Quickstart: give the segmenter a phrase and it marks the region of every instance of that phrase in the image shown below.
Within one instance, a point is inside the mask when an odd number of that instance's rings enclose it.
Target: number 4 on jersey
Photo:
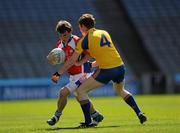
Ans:
[[[100,45],[101,47],[107,45],[109,46],[107,47],[110,47],[110,43],[104,34],[102,34],[101,37]]]

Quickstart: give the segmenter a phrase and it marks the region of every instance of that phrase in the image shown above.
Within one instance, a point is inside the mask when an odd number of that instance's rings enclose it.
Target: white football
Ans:
[[[54,64],[60,64],[64,63],[65,59],[65,52],[60,48],[54,48],[48,55],[47,57],[49,61],[50,60],[53,59]]]

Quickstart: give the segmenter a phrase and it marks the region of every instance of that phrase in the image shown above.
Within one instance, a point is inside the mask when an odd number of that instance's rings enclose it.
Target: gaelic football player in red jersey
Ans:
[[[62,114],[62,112],[67,103],[67,98],[70,93],[74,92],[75,96],[76,95],[75,91],[83,81],[87,79],[91,74],[91,66],[89,62],[87,62],[89,58],[88,59],[88,55],[83,54],[79,56],[79,59],[82,65],[81,66],[78,62],[76,63],[78,64],[74,65],[68,69],[69,79],[69,83],[63,87],[59,90],[59,95],[57,104],[57,108],[52,118],[51,118],[46,122],[51,126],[56,124]],[[56,48],[60,48],[64,50],[65,54],[65,62],[71,57],[74,52],[76,45],[79,39],[79,37],[75,35],[72,34],[72,27],[70,23],[64,20],[60,20],[62,21],[59,21],[56,27],[56,31],[58,32],[60,39],[57,43],[55,47]],[[91,109],[90,107],[91,116],[95,123],[97,124],[103,120],[104,116],[97,111],[96,111],[92,104],[91,102]],[[47,57],[50,64],[55,64],[56,58],[52,56],[54,55],[49,54]],[[53,74],[56,75],[57,75],[57,73]],[[83,58],[82,60],[80,59]]]

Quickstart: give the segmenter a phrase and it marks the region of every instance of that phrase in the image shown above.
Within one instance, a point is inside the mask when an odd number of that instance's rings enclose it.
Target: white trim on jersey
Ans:
[[[73,34],[70,41],[71,42],[69,42],[66,44],[65,43],[65,47],[67,44],[69,46],[74,50],[75,50],[76,44],[75,39],[74,41]],[[58,47],[61,48],[63,48],[64,46],[64,44],[62,42],[62,40]]]

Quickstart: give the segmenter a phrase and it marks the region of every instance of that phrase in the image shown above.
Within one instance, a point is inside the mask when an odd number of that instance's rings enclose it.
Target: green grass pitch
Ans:
[[[96,107],[105,117],[104,121],[99,124],[98,127],[85,129],[74,129],[74,127],[78,126],[79,122],[83,121],[83,116],[79,105],[74,98],[70,98],[61,118],[59,122],[55,126],[51,126],[47,125],[46,120],[52,116],[54,111],[56,107],[56,99],[38,100],[10,101],[0,101],[0,133],[77,133],[81,132],[84,133],[180,133],[180,95],[161,95],[149,96],[146,95],[142,96],[134,96],[140,108],[144,111],[148,118],[148,120],[145,124],[141,125],[135,114],[130,107],[128,107],[124,101],[119,97],[106,97],[92,98],[93,103]]]

